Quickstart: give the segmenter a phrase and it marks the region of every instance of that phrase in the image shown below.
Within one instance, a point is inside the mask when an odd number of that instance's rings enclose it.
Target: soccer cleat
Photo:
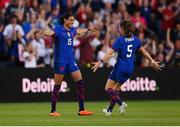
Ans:
[[[120,107],[120,113],[122,116],[125,112],[127,107],[127,104],[124,102],[122,102],[122,105]]]
[[[104,108],[103,110],[103,114],[104,112],[106,116],[110,116],[112,113],[113,112],[108,112],[107,109]]]
[[[93,112],[88,111],[86,110],[82,110],[84,111],[79,111],[78,114],[80,116],[88,116],[93,115]]]
[[[57,112],[52,112],[48,115],[53,117],[57,117],[61,116],[61,114]]]

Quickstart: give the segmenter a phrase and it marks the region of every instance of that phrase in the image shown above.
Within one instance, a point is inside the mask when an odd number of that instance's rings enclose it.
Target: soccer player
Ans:
[[[75,29],[73,26],[74,21],[74,17],[71,12],[66,12],[61,18],[61,22],[63,25],[55,27],[53,31],[48,27],[42,30],[42,34],[46,36],[53,36],[55,39],[54,59],[54,73],[55,85],[52,92],[51,97],[51,111],[49,115],[50,116],[54,116],[56,117],[62,115],[56,111],[56,104],[58,99],[60,87],[65,74],[70,74],[73,78],[73,79],[76,84],[77,91],[77,95],[79,102],[79,108],[78,115],[85,116],[93,115],[93,112],[92,112],[85,110],[84,106],[84,102],[85,96],[84,97],[85,91],[85,82],[83,81],[81,73],[75,61],[73,46],[73,37],[76,35],[84,35],[90,31],[92,32],[94,30],[99,30],[99,26],[92,25],[88,28],[79,28]]]
[[[124,113],[127,106],[127,104],[121,100],[119,93],[121,85],[128,80],[133,72],[135,52],[138,51],[146,58],[150,61],[152,67],[156,70],[161,70],[161,65],[160,67],[159,62],[156,62],[145,49],[141,46],[141,42],[140,41],[137,37],[133,35],[133,26],[132,22],[125,20],[121,22],[120,27],[120,32],[122,36],[121,36],[116,40],[112,46],[112,48],[100,61],[91,63],[94,65],[91,69],[93,69],[93,73],[94,72],[97,70],[101,63],[103,63],[109,60],[109,59],[116,51],[118,54],[118,56],[117,61],[113,69],[110,74],[106,84],[105,89],[107,93],[110,97],[111,98],[111,102],[108,108],[107,109],[103,109],[103,112],[107,115],[111,115],[113,108],[117,102],[120,107],[120,114],[122,114]]]

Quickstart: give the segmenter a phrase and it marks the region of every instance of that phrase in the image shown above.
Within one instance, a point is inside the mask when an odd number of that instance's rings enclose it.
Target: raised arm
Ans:
[[[91,68],[93,71],[94,72],[99,68],[100,64],[108,61],[113,55],[115,51],[112,49],[110,49],[100,61],[96,62],[92,62],[93,65],[95,65]]]
[[[54,36],[55,34],[55,32],[49,28],[47,27],[43,29],[42,28],[41,33],[45,36]]]
[[[141,47],[140,49],[139,47],[139,51],[147,60],[148,58],[148,60],[151,64],[152,67],[156,70],[161,70],[162,66],[159,65],[159,62],[156,62],[144,48],[145,47]]]
[[[168,27],[167,32],[166,39],[167,45],[170,49],[169,53],[167,54],[165,58],[167,62],[170,60],[173,54],[174,50],[174,46],[170,38],[170,33],[171,29],[169,28]]]

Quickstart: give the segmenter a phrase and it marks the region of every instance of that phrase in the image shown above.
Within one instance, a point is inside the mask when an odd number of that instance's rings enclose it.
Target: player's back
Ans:
[[[129,71],[129,72],[133,71],[134,67],[134,63],[135,55],[136,50],[140,48],[141,46],[140,40],[135,36],[129,37],[121,36],[123,37],[119,37],[115,42],[112,47],[114,50],[118,52],[118,56],[117,61],[115,67],[117,67],[117,68],[125,71]]]

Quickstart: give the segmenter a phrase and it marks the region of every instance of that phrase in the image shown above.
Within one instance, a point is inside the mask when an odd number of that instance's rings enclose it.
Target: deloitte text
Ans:
[[[29,81],[31,80],[27,78],[23,78],[22,81],[22,92],[25,93],[30,93],[28,92],[37,93],[45,93],[49,92],[48,93],[52,92],[54,84],[55,84],[54,79],[48,78],[47,77],[46,81],[41,81],[40,77],[39,79],[38,77],[36,81]],[[61,92],[63,92],[64,93],[69,91],[69,89],[67,85],[67,82],[63,81],[61,85],[60,93]]]
[[[156,91],[157,85],[155,80],[149,80],[146,76],[145,78],[141,77],[137,77],[136,80],[128,80],[122,85],[121,90],[124,92],[129,92],[127,91],[136,92],[141,91],[139,92],[146,91]]]

